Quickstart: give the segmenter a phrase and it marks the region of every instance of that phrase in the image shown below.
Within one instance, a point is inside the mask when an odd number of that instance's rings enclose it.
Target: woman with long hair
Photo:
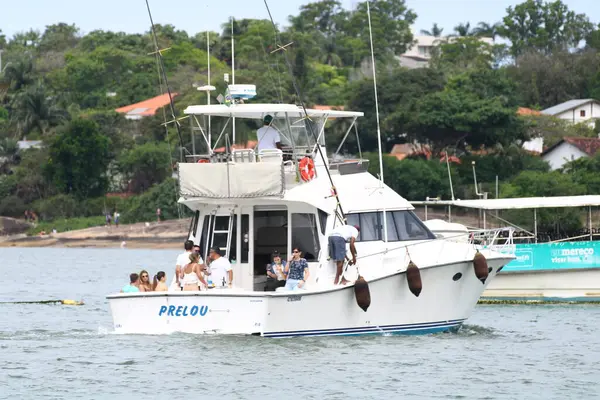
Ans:
[[[139,274],[140,279],[140,283],[139,286],[140,292],[151,292],[152,290],[152,285],[150,281],[149,274],[146,270],[142,270]]]
[[[186,266],[182,268],[180,278],[181,284],[182,282],[183,291],[200,291],[199,283],[200,281],[204,286],[208,286],[202,275],[201,265],[198,263],[199,259],[199,255],[196,253],[191,253],[189,257],[190,261]]]
[[[154,276],[153,283],[153,291],[168,291],[168,287],[166,284],[166,275],[164,271],[160,271]]]

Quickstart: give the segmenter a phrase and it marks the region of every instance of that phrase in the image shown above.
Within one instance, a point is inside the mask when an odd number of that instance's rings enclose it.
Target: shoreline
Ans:
[[[0,237],[0,248],[16,247],[23,248],[43,247],[60,248],[123,248],[146,249],[180,249],[188,233],[190,218],[181,220],[169,220],[158,223],[140,223],[113,227],[101,226],[52,234],[35,236],[17,235]]]

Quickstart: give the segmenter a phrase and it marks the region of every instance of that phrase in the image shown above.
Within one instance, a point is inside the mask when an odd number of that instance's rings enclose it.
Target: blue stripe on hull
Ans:
[[[273,332],[267,332],[263,333],[264,337],[280,338],[304,336],[339,336],[376,334],[382,334],[386,333],[393,334],[416,335],[436,333],[450,330],[454,328],[458,328],[463,323],[465,319],[456,320],[435,322],[411,324],[399,325],[392,325],[346,328],[342,328],[323,330],[289,331]]]

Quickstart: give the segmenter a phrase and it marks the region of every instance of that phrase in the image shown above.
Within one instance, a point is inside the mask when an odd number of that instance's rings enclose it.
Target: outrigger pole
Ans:
[[[172,119],[176,127],[179,139],[180,145],[180,149],[185,149],[179,121],[177,120],[173,100],[172,94],[169,86],[165,68],[163,58],[161,52],[169,49],[161,49],[159,48],[157,36],[149,4],[149,0],[145,0],[149,17],[151,24],[151,30],[154,41],[155,53],[158,58],[160,66],[160,70],[165,84],[169,99],[170,110]],[[180,150],[180,161],[183,163],[184,159],[181,151]]]
[[[367,10],[371,55],[373,75],[373,81],[375,101],[376,115],[379,161],[380,175],[380,187],[383,191],[384,181],[383,168],[381,135],[378,102],[377,83],[376,78],[375,61],[373,44],[371,20],[369,1],[367,1]],[[387,226],[387,221],[385,203],[383,205],[383,234],[384,242],[388,243]]]
[[[285,61],[289,71],[294,89],[299,100],[305,119],[312,121],[307,112],[301,91],[298,85],[295,77],[293,73],[293,69],[287,55],[287,48],[291,43],[282,46],[280,43],[280,35],[271,13],[267,0],[263,0],[275,33],[276,49],[271,53],[278,51],[282,51],[284,56]],[[336,214],[341,221],[345,222],[346,218],[341,205],[338,194],[327,165],[327,161],[321,147],[318,143],[318,137],[314,130],[312,124],[307,124],[315,143],[319,154],[322,160],[331,185],[332,196],[336,198]]]

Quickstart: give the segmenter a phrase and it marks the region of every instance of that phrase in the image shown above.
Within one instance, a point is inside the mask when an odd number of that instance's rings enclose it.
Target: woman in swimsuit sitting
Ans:
[[[139,274],[140,278],[140,282],[139,287],[140,292],[151,292],[152,290],[152,286],[150,281],[148,272],[146,270],[142,270]]]
[[[168,291],[168,287],[166,284],[166,275],[164,271],[160,271],[154,276],[153,285],[153,290],[156,291]]]
[[[198,264],[199,256],[197,253],[191,253],[189,257],[190,263],[185,266],[181,271],[180,280],[183,287],[183,291],[200,291],[198,283],[201,282],[205,286],[207,285],[202,275],[201,266]]]

